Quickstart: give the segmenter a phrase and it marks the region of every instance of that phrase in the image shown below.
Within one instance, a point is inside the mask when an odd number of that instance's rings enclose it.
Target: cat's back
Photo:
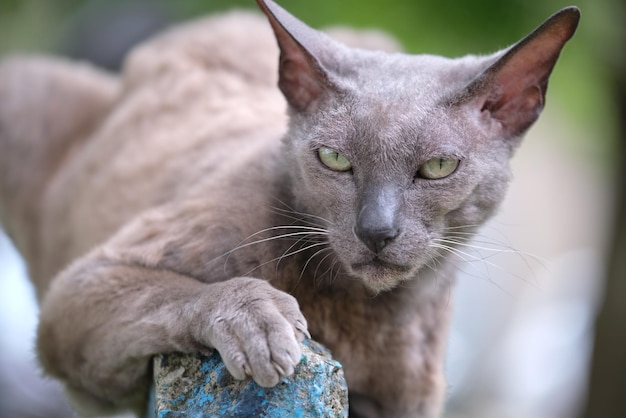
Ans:
[[[278,48],[266,21],[257,13],[241,11],[232,11],[226,13],[202,18],[176,26],[135,49],[125,63],[124,76],[128,84],[142,84],[161,77],[167,72],[177,72],[200,68],[217,76],[221,73],[226,72],[242,76],[251,83],[274,87],[277,81],[277,64]]]
[[[277,48],[267,24],[258,15],[242,12],[232,12],[224,15],[206,18],[177,27],[140,46],[130,54],[122,74],[122,92],[112,111],[79,152],[75,153],[47,190],[44,206],[43,239],[50,255],[47,270],[54,270],[108,237],[129,220],[149,208],[198,196],[213,197],[243,177],[251,190],[257,190],[271,180],[267,162],[279,147],[281,137],[286,128],[286,103],[277,88]]]

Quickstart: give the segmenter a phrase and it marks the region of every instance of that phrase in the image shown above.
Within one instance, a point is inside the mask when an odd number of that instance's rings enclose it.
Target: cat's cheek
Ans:
[[[445,224],[448,226],[457,226],[478,225],[483,223],[495,213],[504,197],[507,187],[508,180],[504,178],[477,185],[467,196],[457,208],[446,213],[445,218]]]
[[[346,220],[341,219],[341,214],[351,213],[354,205],[353,198],[355,194],[354,181],[349,173],[336,173],[321,167],[321,163],[306,158],[300,162],[302,168],[292,187],[292,191],[301,211],[326,219],[332,225],[342,225]]]

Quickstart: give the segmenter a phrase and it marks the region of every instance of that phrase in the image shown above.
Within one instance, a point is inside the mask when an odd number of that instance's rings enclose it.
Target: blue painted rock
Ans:
[[[238,418],[261,417],[272,418],[295,417],[348,417],[348,392],[341,364],[332,359],[330,352],[318,343],[308,340],[302,344],[302,358],[293,375],[284,379],[271,389],[258,386],[253,380],[237,381],[228,372],[217,351],[208,356],[197,354],[190,355],[176,354],[159,355],[154,358],[154,376],[155,384],[154,395],[155,417],[160,418],[197,417],[229,417]]]

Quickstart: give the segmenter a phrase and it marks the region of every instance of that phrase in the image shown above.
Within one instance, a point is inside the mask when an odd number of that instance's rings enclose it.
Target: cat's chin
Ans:
[[[359,278],[370,291],[377,293],[388,291],[396,287],[401,283],[411,278],[414,269],[411,266],[394,264],[375,257],[374,259],[368,261],[355,263],[350,266],[350,272],[352,276]]]

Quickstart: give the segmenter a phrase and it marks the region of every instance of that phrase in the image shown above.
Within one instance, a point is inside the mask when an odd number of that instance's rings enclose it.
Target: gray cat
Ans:
[[[343,366],[350,390],[350,417],[437,417],[441,412],[444,387],[442,365],[455,267],[453,254],[500,205],[509,179],[509,158],[543,108],[548,77],[565,42],[573,35],[579,19],[578,8],[564,8],[516,45],[488,56],[451,59],[348,48],[300,22],[270,0],[257,0],[276,36],[258,16],[240,12],[215,17],[178,27],[134,49],[120,78],[81,64],[46,57],[14,57],[0,64],[0,214],[5,227],[25,258],[42,307],[36,347],[45,372],[64,382],[69,399],[80,413],[87,416],[131,409],[142,414],[150,381],[149,364],[153,354],[172,351],[193,352],[217,348],[233,376],[271,386],[292,373],[300,358],[299,341],[310,335],[330,348]]]

